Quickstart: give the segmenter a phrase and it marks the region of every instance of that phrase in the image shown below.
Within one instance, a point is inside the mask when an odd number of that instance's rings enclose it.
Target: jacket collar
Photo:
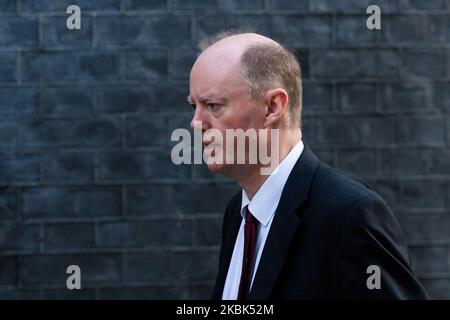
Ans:
[[[280,202],[265,245],[250,294],[249,299],[261,300],[268,298],[273,288],[287,256],[291,241],[301,221],[300,217],[297,213],[308,196],[313,177],[318,167],[319,161],[307,145],[294,167],[287,181],[281,197]]]

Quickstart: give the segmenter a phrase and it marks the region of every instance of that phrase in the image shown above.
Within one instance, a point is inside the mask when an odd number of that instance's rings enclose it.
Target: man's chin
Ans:
[[[208,170],[214,173],[218,173],[225,174],[227,166],[224,164],[211,163],[207,163]]]

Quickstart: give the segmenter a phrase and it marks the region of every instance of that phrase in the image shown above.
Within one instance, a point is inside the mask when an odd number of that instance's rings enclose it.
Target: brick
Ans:
[[[193,50],[183,50],[174,52],[174,57],[170,64],[171,68],[170,75],[172,78],[179,78],[188,79],[190,74],[191,69],[193,65],[196,60],[198,52]]]
[[[331,109],[331,85],[327,84],[303,84],[303,113],[307,114],[315,111],[322,110],[326,111]]]
[[[400,215],[397,209],[399,205],[398,206],[399,198],[399,188],[398,183],[394,182],[378,181],[380,182],[371,182],[369,183],[374,189],[377,193],[379,193],[388,205],[393,211],[396,216]]]
[[[112,44],[116,45],[139,44],[178,44],[187,43],[190,39],[190,21],[188,17],[182,16],[170,16],[158,17],[152,16],[148,17],[134,16],[122,16],[118,17],[98,17],[96,20],[97,40],[99,44],[103,45]]]
[[[8,187],[0,187],[0,218],[2,221],[15,219],[17,214],[18,206],[17,192],[14,188]]]
[[[144,52],[127,52],[125,55],[125,77],[128,79],[159,79],[167,77],[167,59],[165,51],[146,51]]]
[[[99,288],[100,295],[100,299],[113,300],[164,300],[168,299],[170,300],[191,299],[190,291],[190,286],[163,287],[157,286],[159,287],[131,287],[109,288]]]
[[[193,140],[193,132],[190,126],[190,124],[194,114],[193,110],[194,109],[189,106],[187,102],[186,102],[184,106],[184,111],[189,112],[187,113],[181,114],[181,113],[173,116],[168,119],[168,130],[169,134],[168,136],[168,140],[171,140],[171,135],[174,130],[179,129],[185,129],[189,130],[192,135],[192,142]],[[171,146],[175,146],[179,142],[177,141],[170,141]]]
[[[23,52],[22,68],[24,80],[55,80],[59,81],[68,80],[105,80],[118,78],[119,68],[119,60],[116,53],[104,52]]]
[[[38,33],[38,24],[36,19],[13,18],[0,19],[0,46],[33,46],[37,45]]]
[[[167,179],[188,179],[189,169],[187,165],[176,165],[171,162],[170,154],[166,153],[123,152],[121,153],[104,153],[99,156],[99,178],[102,180],[123,181],[136,180]]]
[[[121,215],[122,206],[121,191],[118,187],[39,187],[35,188],[28,188],[23,191],[23,216],[27,219],[64,218],[87,217],[116,217]]]
[[[196,220],[196,230],[195,234],[196,238],[196,245],[205,246],[220,246],[221,242],[222,224],[222,219],[217,219],[211,220],[213,219],[203,220]]]
[[[408,9],[427,10],[441,10],[445,9],[445,0],[430,0],[426,1],[414,0],[408,0],[408,2],[404,4],[404,8]]]
[[[129,254],[127,261],[127,279],[130,281],[168,281],[191,280],[212,280],[215,278],[217,271],[218,254],[214,252],[180,252],[178,253],[157,253]],[[148,266],[154,266],[150,272]]]
[[[130,146],[166,146],[168,141],[170,140],[170,135],[167,131],[167,120],[163,117],[157,117],[155,116],[151,118],[145,118],[133,119],[127,118],[126,125],[126,136],[127,140],[126,144]]]
[[[447,117],[447,140],[449,143],[450,139],[450,117]]]
[[[170,269],[170,254],[166,252],[160,253],[148,253],[128,254],[126,258],[126,268],[127,272],[126,277],[128,281],[133,282],[162,281],[175,280],[175,275],[178,273]]]
[[[197,286],[192,286],[191,293],[191,299],[195,299],[204,300],[210,299],[212,291],[213,291],[213,284],[209,285]]]
[[[318,143],[322,143],[361,144],[379,144],[394,143],[397,141],[396,134],[396,128],[397,124],[394,118],[390,117],[378,117],[374,118],[368,117],[335,117],[333,118],[324,118],[315,126],[316,130],[315,138]]]
[[[314,115],[306,114],[305,113],[302,117],[301,122],[302,128],[301,126],[302,132],[302,136],[306,139],[306,143],[314,144],[316,140],[316,137],[314,133],[316,120]]]
[[[383,175],[442,175],[449,174],[450,170],[450,165],[448,161],[450,154],[449,150],[434,148],[421,148],[420,150],[414,149],[397,148],[396,150],[383,150],[381,160],[383,165],[381,167]]]
[[[410,246],[409,248],[411,261],[411,265],[414,271],[419,274],[430,273],[444,273],[448,272],[448,246]]]
[[[128,215],[151,215],[155,214],[157,215],[170,214],[171,212],[169,206],[167,205],[169,202],[169,195],[170,189],[168,186],[154,185],[145,185],[143,186],[131,186],[127,188],[128,210]]]
[[[0,15],[3,13],[15,13],[16,11],[16,0],[0,0]]]
[[[296,56],[300,64],[301,72],[301,78],[303,79],[307,79],[310,77],[309,66],[310,68],[309,61],[309,49],[293,48],[294,53]]]
[[[386,16],[382,18],[382,27],[379,31],[379,38],[381,43],[403,44],[406,43],[419,43],[428,41],[428,33],[425,24],[425,19],[421,16]]]
[[[139,86],[131,87],[122,87],[118,88],[112,87],[101,89],[99,96],[100,111],[105,112],[144,112],[172,110],[179,110],[180,106],[186,105],[186,97],[189,92],[186,86],[178,85],[157,85],[144,87]]]
[[[188,280],[209,281],[214,281],[216,277],[217,273],[218,259],[218,252],[180,252],[172,256],[171,266],[175,266],[175,270],[179,273],[175,277],[181,280],[188,279]],[[180,265],[178,261],[186,261],[186,263]]]
[[[338,167],[343,170],[359,176],[371,176],[376,175],[377,171],[377,166],[376,155],[375,151],[371,150],[338,150]]]
[[[122,260],[120,255],[108,254],[85,254],[81,255],[71,255],[27,256],[21,257],[19,267],[19,276],[23,284],[53,284],[66,289],[66,282],[68,275],[66,272],[68,266],[73,265],[79,265],[81,272],[81,285],[86,284],[100,282],[119,282],[122,278]]]
[[[450,113],[450,83],[438,83],[432,86],[433,90],[432,88],[433,106],[434,106],[441,109],[443,113]]]
[[[123,5],[124,9],[127,10],[140,10],[138,11],[145,10],[165,10],[167,6],[167,0],[124,0]]]
[[[280,0],[269,0],[268,3],[268,9],[281,10],[292,10],[306,12],[309,10],[308,3],[308,1],[300,1]]]
[[[53,17],[47,17],[43,19],[43,41],[44,45],[48,46],[59,45],[57,46],[64,45],[66,46],[71,45],[91,45],[92,41],[92,22],[91,18],[81,15],[80,25],[81,29],[77,30],[69,30],[66,24],[67,16]],[[80,7],[82,13],[84,9]]]
[[[17,138],[17,127],[15,121],[7,120],[9,121],[0,121],[0,147],[5,148],[12,148],[15,146]]]
[[[87,87],[63,88],[43,88],[40,92],[40,108],[42,113],[49,114],[60,114],[73,115],[88,114],[92,112],[93,108],[93,99],[91,93],[91,89]]]
[[[238,17],[229,15],[231,16],[215,16],[213,20],[209,17],[199,17],[196,19],[195,32],[195,41],[200,41],[205,38],[216,34],[219,32],[226,30],[238,29],[241,30],[243,26],[239,21]],[[247,26],[245,30],[249,29]]]
[[[104,247],[161,247],[184,246],[192,246],[193,231],[192,222],[188,221],[181,221],[169,220],[167,221],[146,221],[101,223],[99,226],[99,246]]]
[[[4,289],[6,290],[0,290],[0,299],[3,300],[30,300],[41,299],[41,294],[40,289],[19,289],[15,288],[10,290]]]
[[[24,181],[25,182],[38,181],[40,176],[39,169],[39,157],[36,155],[23,155],[19,154],[14,156],[0,156],[0,181],[3,182]]]
[[[428,27],[429,40],[434,41],[446,43],[450,42],[450,21],[447,16],[440,17],[438,16],[436,17],[429,17]]]
[[[373,76],[380,77],[395,77],[400,75],[400,68],[401,60],[397,51],[398,50],[384,49],[380,49],[373,52],[374,68],[373,72]]]
[[[87,223],[70,223],[65,224],[50,224],[45,226],[45,249],[68,249],[91,248],[95,247],[94,230],[94,225]]]
[[[338,86],[338,107],[340,110],[363,111],[373,111],[375,108],[375,86],[372,84],[342,84]]]
[[[416,182],[403,182],[403,186],[402,191],[400,195],[400,203],[403,208],[412,209],[424,209],[441,208],[445,208],[446,188],[445,182],[434,181],[430,182],[426,181],[420,181]]]
[[[17,74],[16,70],[17,68],[16,53],[14,52],[0,52],[0,82],[15,81],[17,78]]]
[[[404,72],[406,76],[413,76],[436,77],[442,77],[446,75],[445,64],[446,66],[446,53],[445,49],[405,49],[403,53],[403,66]]]
[[[312,71],[313,75],[321,78],[324,77],[364,77],[395,76],[399,74],[399,58],[395,50],[385,49],[375,51],[364,49],[358,49],[356,50],[314,50],[311,61]]]
[[[344,44],[355,44],[357,45],[374,43],[375,39],[375,31],[371,30],[366,27],[367,16],[346,16],[342,17],[337,17],[337,42]]]
[[[175,10],[227,10],[231,11],[240,10],[247,10],[264,9],[264,0],[212,0],[207,2],[195,0],[174,0],[172,5]]]
[[[292,46],[311,46],[326,45],[330,43],[331,37],[331,21],[329,17],[312,17],[282,16],[250,16],[245,18],[245,23],[262,33],[276,40]]]
[[[238,189],[233,185],[214,183],[209,184],[199,185],[175,185],[173,188],[173,198],[171,202],[174,209],[174,213],[181,214],[196,214],[219,213],[223,213],[228,203],[232,196]],[[208,193],[208,197],[203,197],[206,190]]]
[[[42,0],[38,1],[32,0],[21,0],[21,12],[50,12],[59,11],[65,13],[68,6],[74,4],[79,5],[81,12],[88,11],[97,10],[101,11],[120,10],[120,0],[99,0],[95,1],[85,0],[79,0],[75,1],[71,0],[60,0],[56,1],[52,0]]]
[[[401,83],[390,83],[382,84],[381,88],[380,107],[385,110],[387,109],[394,110],[401,110],[402,114],[406,110],[423,110],[428,104],[428,95],[429,95],[427,87],[422,84],[403,82]]]
[[[329,165],[334,167],[335,166],[335,161],[334,156],[332,151],[326,150],[314,150],[315,155],[323,162],[324,162]],[[302,140],[304,140],[303,138]]]
[[[15,257],[1,256],[0,259],[0,285],[15,285],[17,282],[17,266],[16,259]],[[1,293],[0,296],[1,298]]]
[[[21,135],[20,146],[28,147],[85,146],[112,146],[119,145],[120,141],[119,121],[115,119],[87,120],[35,119],[37,120],[21,121]]]
[[[86,182],[94,180],[94,158],[92,154],[75,154],[72,153],[68,154],[50,154],[46,155],[44,161],[45,165],[44,170],[44,180],[57,181],[82,181]]]
[[[425,241],[429,242],[434,241],[448,241],[450,233],[450,217],[445,215],[423,215],[417,214],[415,215],[410,215],[401,217],[400,220],[402,228],[404,231],[407,241]]]
[[[96,299],[96,294],[95,289],[87,288],[83,288],[83,285],[80,290],[56,289],[50,289],[42,290],[42,299],[49,300],[92,300]],[[67,273],[67,277],[69,276]],[[83,282],[83,277],[82,280]]]
[[[317,0],[312,2],[314,10],[322,12],[366,12],[366,8],[374,3],[370,0],[350,0],[344,1],[322,0]],[[375,3],[380,7],[382,13],[385,12],[392,12],[398,9],[399,5],[397,0],[380,0]]]
[[[35,250],[39,249],[40,240],[39,235],[39,226],[35,225],[9,225],[5,226],[0,226],[0,250],[4,251],[15,250]]]
[[[32,88],[0,88],[0,114],[32,114],[37,112],[38,101],[37,97],[37,93],[36,89]]]
[[[450,298],[450,279],[446,277],[444,278],[443,278],[420,279],[420,281],[427,291],[431,298],[431,299],[436,300],[449,300]]]
[[[405,117],[401,119],[399,125],[400,137],[401,141],[408,143],[438,144],[445,144],[446,138],[445,119],[439,116],[414,116],[410,117]]]
[[[17,135],[18,137],[16,121],[11,119],[7,120],[0,121],[0,147],[3,148],[12,148],[16,145]]]

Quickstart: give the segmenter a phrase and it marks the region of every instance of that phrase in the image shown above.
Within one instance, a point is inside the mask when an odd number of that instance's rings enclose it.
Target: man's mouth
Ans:
[[[205,148],[206,147],[215,141],[211,140],[202,140],[202,144]]]

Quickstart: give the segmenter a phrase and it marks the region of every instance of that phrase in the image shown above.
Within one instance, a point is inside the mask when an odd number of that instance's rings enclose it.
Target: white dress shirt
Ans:
[[[299,158],[304,148],[302,140],[300,140],[281,162],[260,188],[250,201],[244,189],[242,189],[242,199],[241,212],[242,220],[235,244],[222,295],[222,300],[236,300],[238,295],[242,268],[244,245],[244,234],[245,214],[247,206],[258,222],[258,227],[255,251],[255,260],[252,276],[251,285],[252,285],[267,237],[286,182],[295,164]]]

